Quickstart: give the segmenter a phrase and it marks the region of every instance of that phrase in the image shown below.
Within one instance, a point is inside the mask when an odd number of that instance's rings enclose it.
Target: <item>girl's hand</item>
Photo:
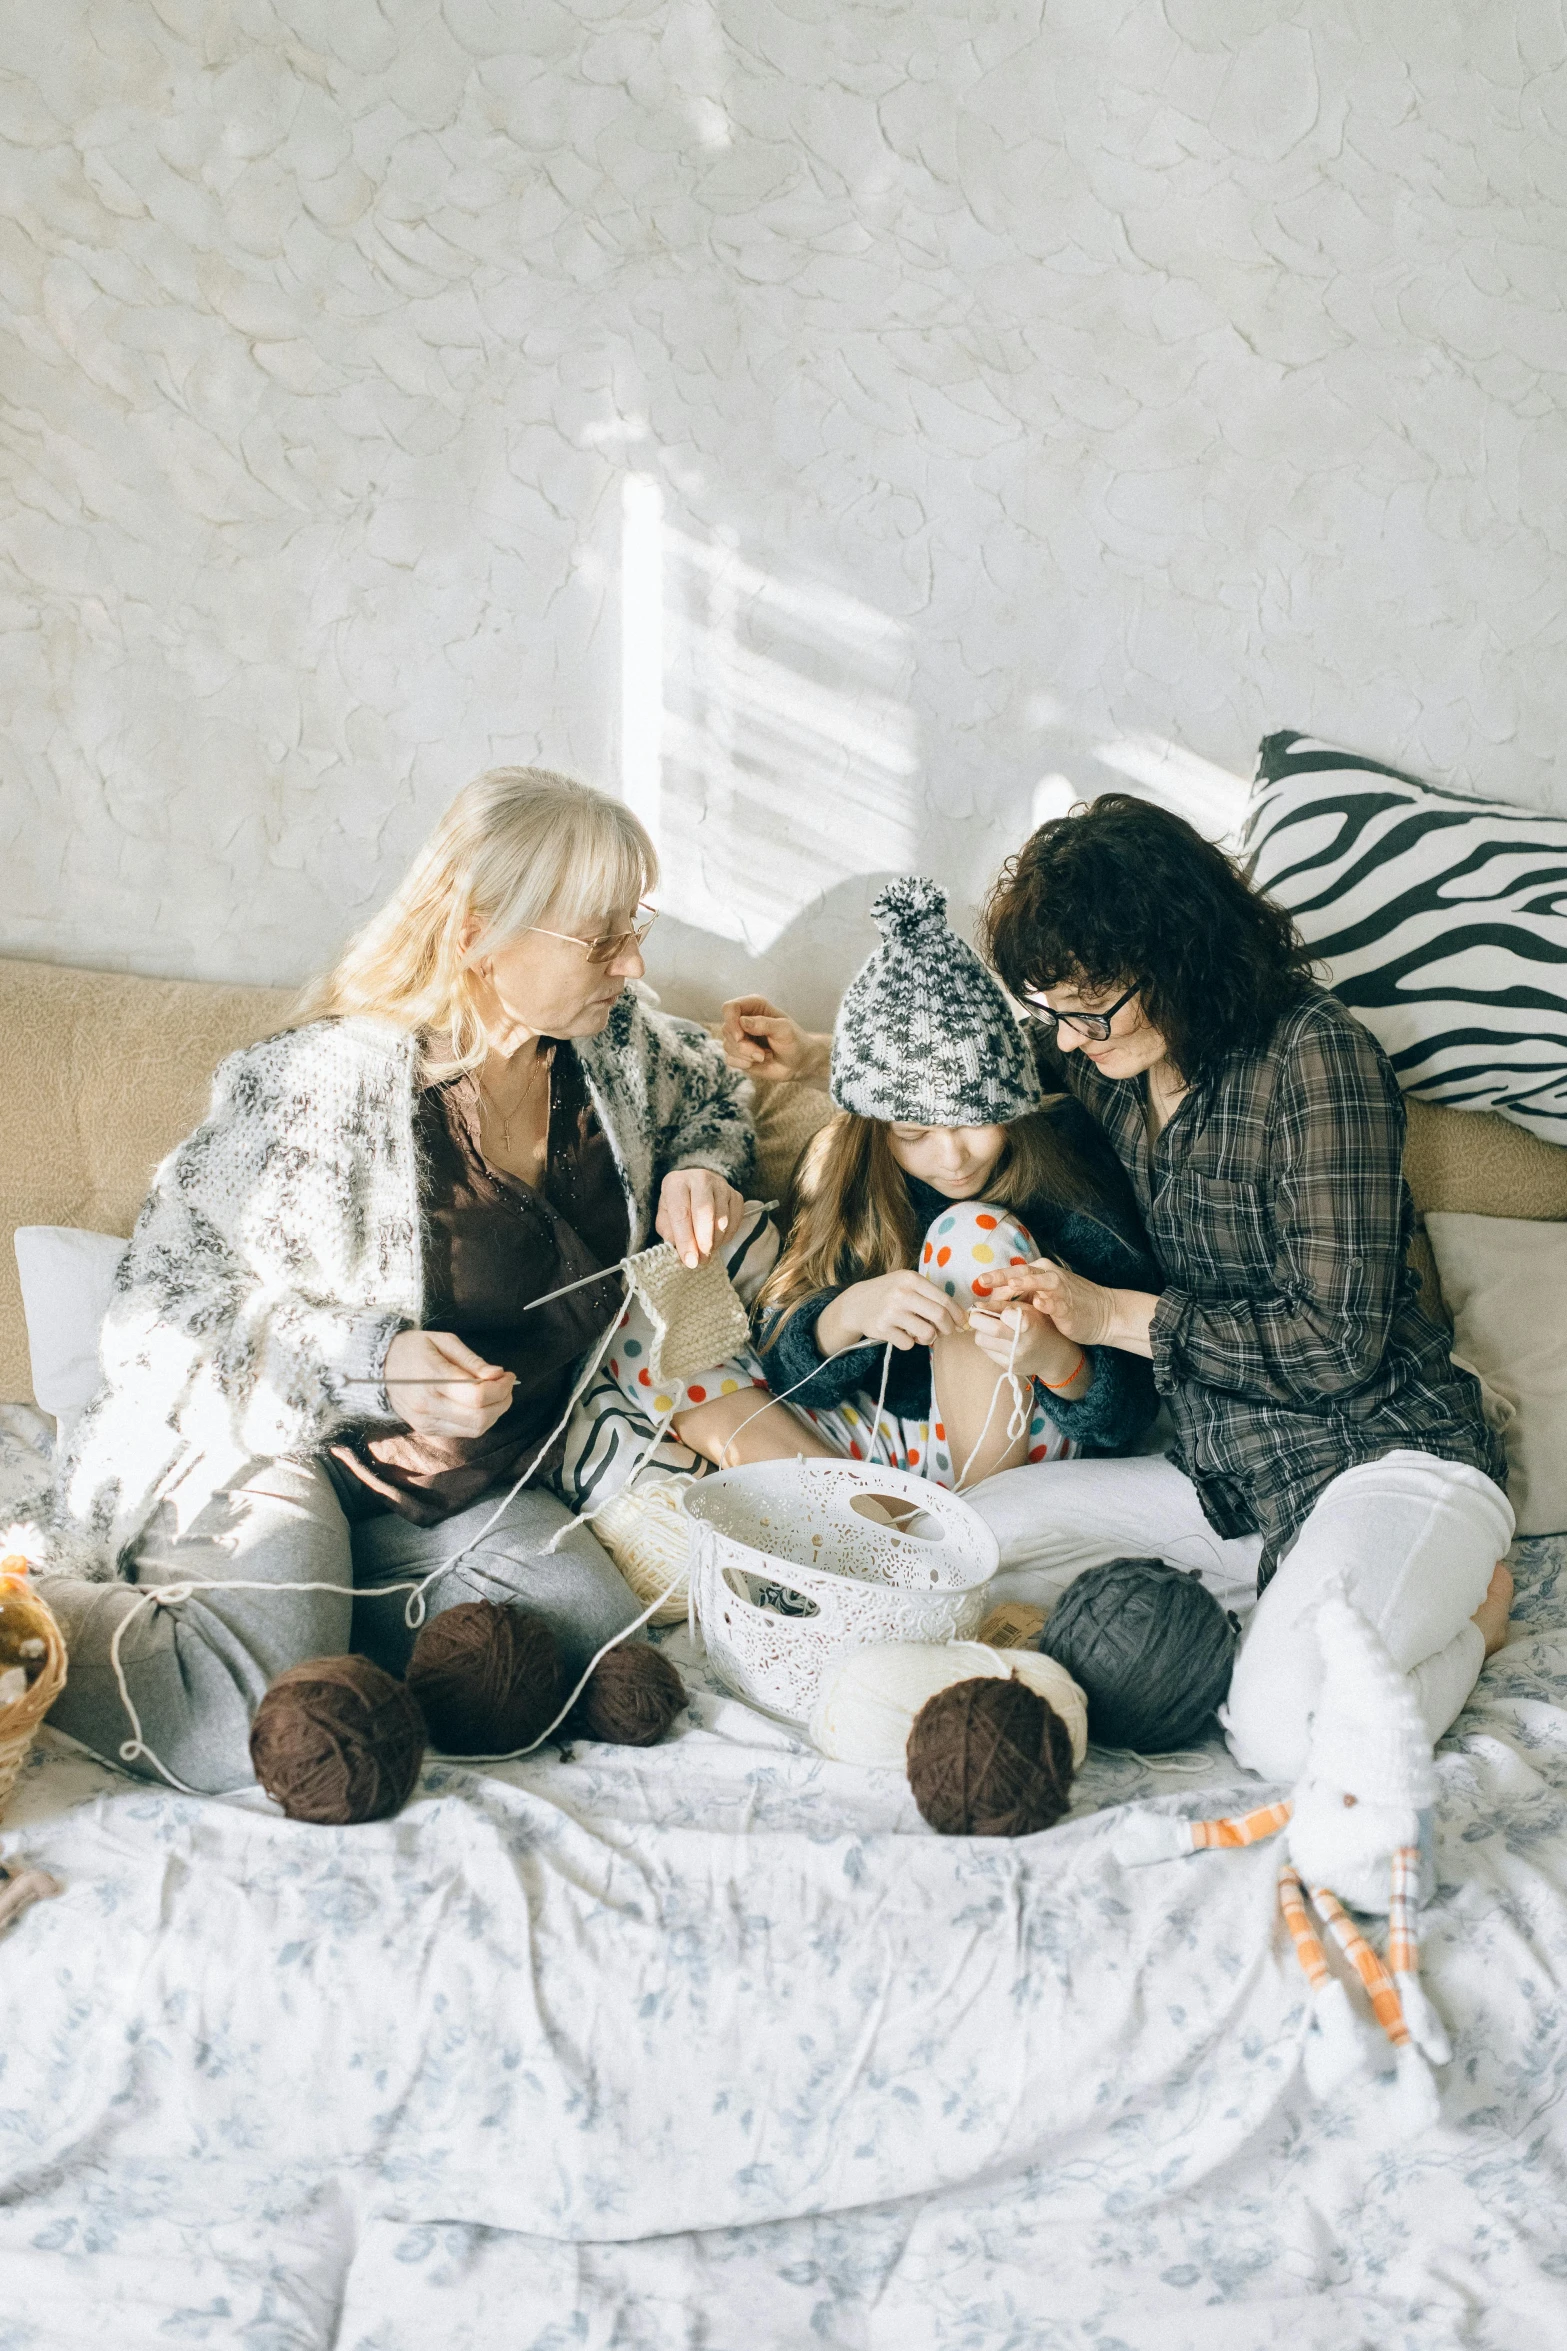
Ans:
[[[1052,1319],[1028,1305],[1019,1303],[1003,1309],[999,1314],[975,1311],[967,1318],[977,1346],[999,1370],[1011,1369],[1021,1379],[1038,1379],[1054,1387],[1069,1381],[1085,1352],[1078,1342],[1062,1333]],[[1018,1332],[1015,1355],[1013,1351],[1013,1330]]]
[[[933,1344],[937,1338],[964,1328],[964,1312],[920,1274],[910,1270],[899,1270],[849,1286],[823,1310],[816,1323],[816,1344],[823,1357],[861,1342],[890,1343],[900,1351]]]
[[[657,1234],[673,1246],[689,1269],[707,1259],[726,1234],[737,1231],[744,1209],[744,1198],[717,1173],[704,1167],[672,1171],[663,1181],[655,1223]]]
[[[387,1350],[382,1373],[394,1414],[416,1434],[473,1439],[485,1433],[508,1409],[516,1381],[512,1373],[487,1363],[452,1333],[408,1329],[395,1335]],[[401,1381],[419,1382],[406,1387],[395,1384]]]
[[[1023,1267],[1010,1268],[990,1283],[991,1303],[1022,1302],[1048,1318],[1060,1335],[1082,1348],[1112,1343],[1117,1319],[1119,1294],[1045,1259]]]
[[[723,1005],[721,1039],[728,1067],[762,1082],[804,1080],[825,1085],[830,1063],[831,1037],[809,1032],[759,994],[730,1000]]]

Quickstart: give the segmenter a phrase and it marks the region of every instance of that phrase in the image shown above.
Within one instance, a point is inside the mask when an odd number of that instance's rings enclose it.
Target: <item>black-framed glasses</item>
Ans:
[[[586,940],[575,934],[563,934],[540,925],[524,926],[527,930],[564,941],[577,947],[592,965],[605,967],[631,946],[639,950],[657,919],[657,910],[644,904],[639,907],[637,917],[629,927],[617,933],[604,934]]]
[[[1060,1026],[1068,1026],[1094,1042],[1109,1039],[1113,1018],[1139,991],[1135,983],[1109,1006],[1098,1012],[1059,1012],[1050,1006],[1041,993],[1024,990],[1024,998],[1038,1019],[1052,1031]]]

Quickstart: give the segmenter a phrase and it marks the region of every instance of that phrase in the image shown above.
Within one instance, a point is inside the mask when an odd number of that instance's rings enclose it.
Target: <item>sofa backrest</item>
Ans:
[[[51,1224],[128,1235],[159,1161],[201,1119],[214,1070],[227,1053],[280,1027],[287,1018],[293,992],[192,982],[162,981],[13,960],[0,962],[0,1400],[29,1399],[32,1380],[11,1234],[19,1224]]]
[[[0,958],[0,1401],[31,1397],[31,1373],[11,1235],[19,1224],[50,1224],[127,1235],[159,1162],[202,1117],[213,1071],[226,1054],[276,1030],[288,1017],[293,992],[208,983],[155,980]],[[1527,1218],[1567,1219],[1567,1153],[1490,1114],[1456,1113],[1411,1100],[1408,1168],[1418,1207]],[[761,1197],[781,1196],[799,1150],[832,1111],[825,1093],[790,1084],[757,1090]]]

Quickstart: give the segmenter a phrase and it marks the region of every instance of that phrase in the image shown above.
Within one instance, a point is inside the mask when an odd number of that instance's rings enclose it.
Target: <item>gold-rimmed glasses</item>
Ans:
[[[638,951],[657,919],[658,910],[643,903],[630,926],[616,933],[607,933],[587,940],[575,934],[563,934],[540,925],[524,926],[526,930],[565,941],[578,948],[590,964],[601,967],[609,965],[630,947]]]

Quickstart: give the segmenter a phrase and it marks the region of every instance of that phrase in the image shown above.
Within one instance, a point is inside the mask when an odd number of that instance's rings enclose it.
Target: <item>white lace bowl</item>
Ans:
[[[826,1667],[846,1650],[892,1641],[938,1642],[970,1637],[982,1620],[985,1590],[999,1561],[995,1537],[966,1501],[920,1478],[876,1465],[797,1459],[739,1467],[696,1481],[682,1494],[682,1508],[692,1523],[690,1599],[709,1655],[727,1687],[768,1711],[802,1724],[810,1717]],[[854,1507],[875,1497],[888,1498],[916,1514],[900,1529]]]

